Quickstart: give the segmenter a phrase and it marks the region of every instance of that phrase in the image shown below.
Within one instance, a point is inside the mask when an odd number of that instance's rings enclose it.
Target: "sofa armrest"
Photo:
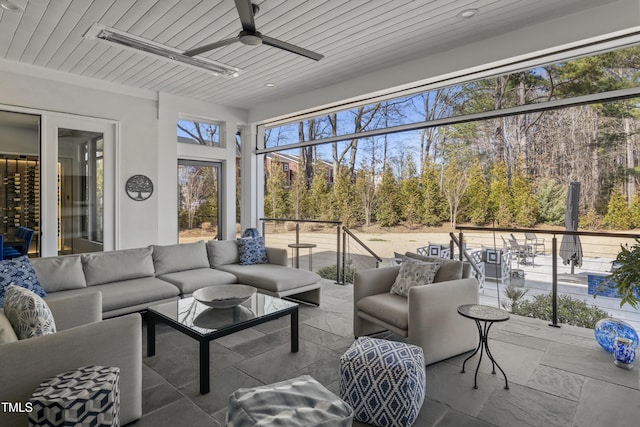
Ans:
[[[102,294],[98,291],[89,291],[85,293],[73,295],[57,295],[54,293],[48,295],[45,300],[51,311],[58,331],[61,331],[85,324],[96,322],[102,320]]]
[[[288,259],[287,250],[282,248],[267,247],[266,249],[268,260],[269,258],[269,264],[280,265],[286,267],[288,263]]]
[[[141,402],[142,358],[141,316],[136,313],[85,325],[52,334],[0,345],[0,356],[3,366],[0,370],[0,402],[27,402],[31,395],[42,381],[57,374],[84,366],[91,365],[118,367],[120,371],[120,406],[121,426],[140,418],[142,414],[142,406]],[[27,425],[27,414],[0,411],[0,426]]]
[[[389,292],[398,274],[400,267],[398,266],[394,266],[390,267],[387,267],[357,271],[354,276],[354,305],[361,299],[368,296]]]
[[[479,288],[478,281],[474,278],[466,278],[410,288],[408,300],[409,312],[409,342],[421,346],[425,351],[425,357],[428,364],[474,349],[478,341],[478,333],[473,321],[458,314],[457,309],[460,305],[469,304],[477,304],[479,300]]]

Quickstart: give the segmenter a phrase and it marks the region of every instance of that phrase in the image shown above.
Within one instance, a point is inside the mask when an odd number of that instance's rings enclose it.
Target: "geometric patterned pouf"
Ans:
[[[426,377],[424,353],[421,347],[410,344],[367,337],[359,337],[340,358],[340,378],[339,389],[340,397],[353,407],[355,420],[381,427],[409,427],[415,422],[423,403],[425,395]]]
[[[353,409],[309,375],[304,375],[299,377],[276,383],[252,388],[245,388],[237,390],[229,396],[229,400],[225,426],[230,427],[274,426],[281,427],[351,427],[353,419]]]
[[[62,373],[44,381],[35,391],[29,401],[34,406],[29,415],[29,426],[45,426],[49,427],[64,426],[119,427],[119,367],[86,366],[81,368]]]

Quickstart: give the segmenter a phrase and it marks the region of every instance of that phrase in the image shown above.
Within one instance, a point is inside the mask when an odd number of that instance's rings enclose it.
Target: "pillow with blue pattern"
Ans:
[[[10,284],[16,285],[34,292],[38,296],[43,297],[47,295],[41,286],[34,270],[27,256],[22,256],[17,258],[4,260],[0,261],[0,307],[4,307],[4,301],[6,289]]]
[[[266,252],[264,237],[257,237],[255,238],[241,238],[237,240],[238,249],[240,261],[240,265],[244,265],[265,264],[269,262]]]

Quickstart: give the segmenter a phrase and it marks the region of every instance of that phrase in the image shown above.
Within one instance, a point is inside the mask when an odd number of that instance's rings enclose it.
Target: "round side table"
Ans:
[[[465,366],[466,362],[480,351],[480,357],[479,357],[474,378],[474,389],[477,389],[477,376],[484,351],[492,362],[492,374],[496,374],[495,367],[497,366],[505,378],[505,389],[509,389],[507,377],[504,371],[495,360],[489,349],[488,342],[488,334],[493,323],[507,321],[510,317],[509,312],[494,307],[476,304],[461,305],[457,310],[460,315],[475,321],[479,335],[479,344],[473,353],[463,361],[461,373],[465,373]]]
[[[288,245],[288,247],[291,248],[295,255],[292,259],[292,268],[294,265],[294,258],[295,260],[295,268],[299,268],[299,249],[309,249],[309,271],[312,271],[312,249],[318,246],[316,244],[308,243],[293,243]]]

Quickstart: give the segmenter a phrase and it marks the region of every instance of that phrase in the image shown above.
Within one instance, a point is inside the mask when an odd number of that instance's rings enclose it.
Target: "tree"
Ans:
[[[505,164],[500,160],[495,162],[491,170],[491,175],[489,199],[489,205],[490,219],[495,221],[498,225],[507,226],[513,222],[512,209],[512,202],[508,184]]]
[[[214,182],[212,168],[208,167],[188,166],[182,164],[179,169],[180,210],[186,214],[187,223],[186,225],[188,229],[193,228],[197,212],[210,196],[213,188],[217,187]]]
[[[287,213],[287,198],[285,188],[284,186],[286,177],[282,164],[278,155],[274,155],[271,159],[267,172],[265,199],[265,214],[267,214],[273,218],[279,218],[286,217]]]
[[[538,184],[535,196],[539,207],[539,211],[538,218],[540,222],[553,225],[561,225],[564,223],[565,209],[565,196],[564,191],[557,181],[551,178],[543,178]]]
[[[406,221],[408,226],[411,228],[420,221],[420,209],[423,203],[422,196],[420,189],[420,181],[416,174],[416,166],[412,156],[409,152],[406,156],[401,184],[399,200],[402,218]]]
[[[539,207],[537,201],[533,195],[533,187],[524,168],[524,163],[522,157],[518,162],[513,177],[511,187],[513,214],[516,224],[523,227],[531,227],[535,225],[539,211]]]
[[[349,227],[355,225],[359,218],[359,205],[355,202],[356,198],[355,187],[350,170],[346,166],[341,166],[338,171],[338,175],[335,180],[332,195],[333,218],[337,218],[345,225]]]
[[[375,204],[374,205],[375,197],[375,187],[374,178],[371,170],[363,167],[358,171],[355,184],[357,197],[359,198],[366,226],[370,226]]]
[[[321,219],[326,220],[331,219],[329,199],[331,195],[329,184],[327,177],[327,172],[320,164],[314,164],[314,170],[313,177],[307,196],[308,206],[310,207],[308,215],[310,219]]]
[[[424,163],[421,177],[422,197],[423,203],[421,211],[422,220],[425,225],[432,226],[437,226],[441,224],[442,220],[442,211],[444,206],[444,202],[440,188],[438,175],[435,164],[431,160]]]
[[[631,202],[630,211],[632,219],[632,224],[633,228],[640,228],[640,195],[636,193],[633,197]]]
[[[475,158],[472,163],[469,172],[467,189],[465,195],[467,211],[467,215],[472,223],[476,225],[485,225],[489,217],[488,206],[488,191],[483,169],[479,159]]]
[[[611,194],[608,205],[607,213],[603,220],[605,224],[614,229],[625,230],[630,229],[633,223],[632,215],[627,202],[621,191],[616,188]]]
[[[288,204],[291,208],[291,213],[295,219],[300,219],[306,217],[307,180],[305,171],[300,169],[300,164],[298,168],[294,173],[290,188],[287,193],[288,199]]]
[[[451,159],[444,172],[443,191],[444,194],[449,206],[449,214],[450,224],[452,228],[455,228],[460,204],[466,191],[468,185],[467,170],[463,165],[459,164],[455,157]]]
[[[390,167],[386,167],[382,174],[381,181],[377,189],[376,196],[376,203],[375,216],[380,225],[386,227],[396,225],[399,223],[400,213],[399,200],[398,202],[399,187],[393,174]]]

